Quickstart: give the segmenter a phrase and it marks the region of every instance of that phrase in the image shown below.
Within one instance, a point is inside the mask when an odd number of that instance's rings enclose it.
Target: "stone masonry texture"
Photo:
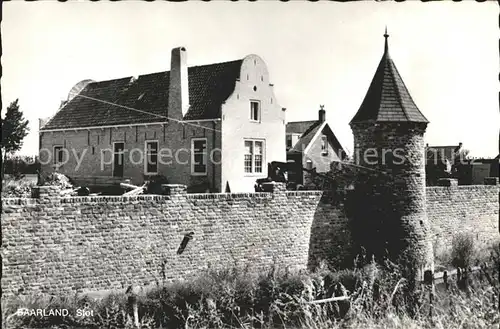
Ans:
[[[491,246],[492,243],[499,243],[499,192],[498,185],[471,185],[467,186],[433,187],[426,187],[427,205],[427,215],[430,223],[433,241],[434,251],[438,253],[449,251],[452,241],[453,236],[460,233],[472,234],[479,248]]]
[[[170,195],[160,196],[149,195],[130,197],[58,197],[58,191],[53,187],[37,187],[31,199],[2,199],[2,288],[4,295],[17,294],[22,288],[26,294],[40,292],[58,294],[121,288],[133,283],[142,285],[187,278],[209,267],[238,265],[258,271],[275,263],[281,267],[302,268],[313,268],[324,261],[334,266],[350,256],[350,233],[347,219],[341,206],[335,205],[322,191],[306,191],[286,192],[281,184],[275,184],[273,193],[209,194],[187,194],[184,185],[169,185]],[[428,213],[434,240],[446,248],[457,231],[473,231],[479,241],[495,241],[498,237],[498,186],[430,187],[426,189]],[[182,254],[176,253],[185,235],[191,232],[195,233]]]
[[[389,257],[409,268],[411,272],[423,278],[423,270],[433,270],[433,259],[430,229],[426,213],[424,146],[425,123],[386,123],[364,122],[351,125],[353,131],[355,148],[355,160],[361,165],[376,170],[378,177],[369,179],[361,186],[356,187],[365,190],[365,195],[358,201],[366,204],[365,211],[357,215],[360,221],[359,225],[366,222],[366,233],[374,237],[370,239],[361,232],[360,241],[362,246],[365,242],[372,242],[365,248],[377,257],[383,257],[387,251]]]

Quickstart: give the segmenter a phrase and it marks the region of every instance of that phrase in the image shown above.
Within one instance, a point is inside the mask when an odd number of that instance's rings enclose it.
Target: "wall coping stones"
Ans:
[[[288,197],[315,196],[321,196],[326,192],[319,190],[310,190],[288,191],[279,189],[272,192],[233,193],[197,193],[189,194],[180,192],[177,196],[182,196],[190,200],[200,200],[217,199],[221,200],[234,199],[246,199],[250,198],[257,199],[271,199],[275,193],[283,193]],[[50,194],[42,199],[46,199],[49,202],[58,202],[67,204],[80,203],[104,203],[144,201],[158,201],[162,202],[172,200],[172,195],[147,195],[125,196],[71,196],[57,197]],[[469,190],[498,190],[500,187],[498,184],[487,184],[485,185],[461,185],[427,186],[425,190],[432,191],[443,191],[448,189]],[[2,205],[34,205],[42,203],[40,198],[2,198]],[[184,185],[172,184],[167,185],[172,185],[182,191]],[[498,183],[498,178],[492,177],[489,182],[494,183]],[[53,187],[49,187],[49,191],[54,191]],[[444,182],[445,185],[454,182]],[[443,179],[448,181],[451,179]]]
[[[251,198],[268,199],[272,197],[272,193],[266,192],[260,192],[258,193],[254,192],[252,193],[199,193],[187,194],[186,198],[191,199],[230,199]]]
[[[307,195],[320,196],[324,194],[324,191],[320,190],[302,190],[297,191],[288,191],[286,192],[287,196],[302,196]]]
[[[39,199],[31,198],[2,198],[2,204],[5,205],[34,205],[39,203],[38,200]]]
[[[61,199],[61,203],[101,203],[99,202],[106,203],[114,202],[135,201],[154,201],[171,200],[171,196],[167,195],[139,195],[135,196],[91,196],[93,197],[88,196],[66,197]]]
[[[497,185],[459,185],[455,187],[452,186],[451,188],[459,190],[498,190],[500,187]],[[426,190],[435,191],[450,189],[450,186],[426,186]]]

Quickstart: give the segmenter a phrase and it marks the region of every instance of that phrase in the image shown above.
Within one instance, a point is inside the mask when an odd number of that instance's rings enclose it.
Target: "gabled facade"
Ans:
[[[97,181],[107,184],[128,179],[134,184],[141,184],[146,176],[163,175],[173,184],[186,184],[191,191],[236,192],[252,191],[255,179],[267,177],[266,160],[285,161],[286,154],[283,144],[285,133],[285,112],[276,99],[265,62],[258,55],[250,55],[240,60],[193,67],[187,67],[187,53],[184,47],[172,49],[170,71],[98,82],[88,81],[74,92],[56,114],[40,128],[40,155],[43,173],[57,170],[82,183],[91,185]]]
[[[287,123],[286,130],[287,161],[299,162],[303,168],[310,169],[315,168],[317,172],[329,172],[332,162],[343,160],[346,154],[338,140],[325,119],[325,111],[322,107],[318,113],[318,119],[311,121],[300,121]]]

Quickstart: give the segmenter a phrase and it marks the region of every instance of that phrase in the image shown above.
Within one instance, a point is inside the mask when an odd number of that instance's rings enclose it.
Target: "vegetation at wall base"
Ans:
[[[436,285],[432,306],[429,301],[430,287],[421,284],[412,302],[404,295],[405,281],[396,265],[388,262],[384,267],[371,262],[363,267],[330,272],[323,264],[314,272],[292,272],[274,267],[257,275],[248,268],[210,269],[193,280],[162,284],[137,296],[137,300],[140,328],[319,328],[492,328],[500,324],[498,293],[500,289],[498,267],[498,251],[492,254],[491,265],[471,276],[465,288],[450,278],[448,286]],[[66,297],[17,296],[2,300],[2,317],[4,328],[73,328],[135,328],[128,295],[116,293],[99,300],[77,295]],[[68,317],[56,317],[19,316],[14,313],[21,307],[32,309],[69,309]],[[351,297],[346,301],[311,304],[311,301],[347,294]],[[76,317],[76,310],[83,308],[94,310],[93,316]],[[412,303],[412,308],[408,307],[407,303]]]

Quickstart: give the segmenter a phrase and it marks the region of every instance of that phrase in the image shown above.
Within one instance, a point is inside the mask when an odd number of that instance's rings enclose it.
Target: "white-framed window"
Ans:
[[[158,141],[156,140],[149,140],[145,141],[145,155],[144,159],[145,163],[144,162],[145,168],[145,174],[157,174],[158,172]]]
[[[191,138],[191,175],[207,175],[207,138]]]
[[[245,140],[244,143],[245,152],[244,155],[244,171],[246,174],[261,173],[263,172],[264,150],[264,140]]]
[[[322,137],[321,135],[321,151],[322,155],[327,155],[328,153],[328,143],[327,136],[323,135]]]
[[[261,112],[260,101],[259,101],[254,100],[250,101],[250,119],[251,121],[260,122],[261,120]]]
[[[55,145],[53,148],[53,162],[55,165],[59,165],[63,163],[64,161],[64,149],[62,145]]]

